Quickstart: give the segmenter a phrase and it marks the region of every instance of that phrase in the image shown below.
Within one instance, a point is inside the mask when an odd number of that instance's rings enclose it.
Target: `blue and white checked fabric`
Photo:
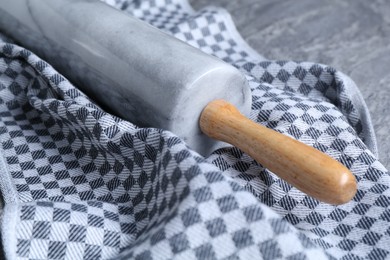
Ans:
[[[158,129],[137,127],[102,110],[48,64],[25,48],[16,45],[0,33],[0,186],[5,205],[3,210],[1,235],[7,259],[298,259],[385,259],[390,256],[390,178],[388,172],[377,159],[375,139],[367,110],[356,86],[347,76],[329,66],[307,62],[279,61],[268,60],[255,52],[240,38],[228,13],[222,9],[208,7],[196,13],[185,0],[106,0],[107,3],[129,14],[138,17],[188,43],[237,67],[247,78],[251,86],[253,99],[251,119],[310,145],[330,155],[351,169],[358,181],[358,193],[351,202],[341,206],[328,205],[305,195],[282,180],[234,147],[219,149],[206,159],[186,147],[184,142],[172,133]]]

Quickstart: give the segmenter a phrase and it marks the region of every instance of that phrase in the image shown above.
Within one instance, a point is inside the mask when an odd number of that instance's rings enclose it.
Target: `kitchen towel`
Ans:
[[[141,1],[108,0],[104,2],[145,21],[188,43],[237,67],[248,78],[253,97],[251,119],[310,145],[330,155],[351,169],[358,182],[358,192],[352,201],[344,205],[334,206],[322,203],[298,191],[234,147],[221,148],[206,158],[189,149],[182,140],[170,132],[153,128],[140,128],[104,111],[43,60],[5,36],[0,35],[0,186],[4,202],[1,223],[2,242],[6,257],[10,259],[241,259],[385,259],[390,254],[390,180],[388,172],[377,159],[376,141],[366,106],[354,82],[345,75],[329,66],[307,62],[281,61],[268,60],[255,52],[239,36],[228,13],[222,9],[211,7],[195,12],[185,0],[147,0]]]

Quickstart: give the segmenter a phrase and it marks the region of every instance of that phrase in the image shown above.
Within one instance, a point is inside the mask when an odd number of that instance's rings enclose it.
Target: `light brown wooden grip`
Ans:
[[[346,167],[334,159],[314,148],[282,134],[256,123],[245,117],[232,105],[222,100],[216,100],[209,103],[203,111],[200,120],[200,126],[202,131],[209,137],[229,143],[239,148],[265,167],[301,191],[321,201],[332,204],[342,204],[351,200],[356,193],[357,188],[356,179]]]

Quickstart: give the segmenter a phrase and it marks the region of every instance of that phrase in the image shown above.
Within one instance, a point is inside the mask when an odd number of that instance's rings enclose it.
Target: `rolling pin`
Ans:
[[[216,149],[229,143],[241,149],[265,167],[303,192],[321,201],[333,204],[342,204],[348,202],[356,194],[356,179],[347,168],[324,153],[284,135],[260,125],[248,119],[251,107],[251,92],[245,77],[234,67],[191,46],[139,20],[96,0],[0,0],[0,30],[50,63],[55,68],[103,108],[116,115],[143,127],[156,127],[171,131],[183,139],[192,149],[206,156]]]

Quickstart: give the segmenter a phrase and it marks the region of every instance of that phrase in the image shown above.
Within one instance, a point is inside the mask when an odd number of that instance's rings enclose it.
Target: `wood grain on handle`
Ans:
[[[265,167],[301,191],[321,201],[332,204],[342,204],[351,200],[355,195],[357,188],[356,179],[346,167],[334,159],[314,148],[282,134],[258,124],[243,116],[235,107],[223,100],[216,100],[209,103],[203,111],[200,120],[200,126],[202,131],[207,135],[212,138],[227,142],[239,148]]]

